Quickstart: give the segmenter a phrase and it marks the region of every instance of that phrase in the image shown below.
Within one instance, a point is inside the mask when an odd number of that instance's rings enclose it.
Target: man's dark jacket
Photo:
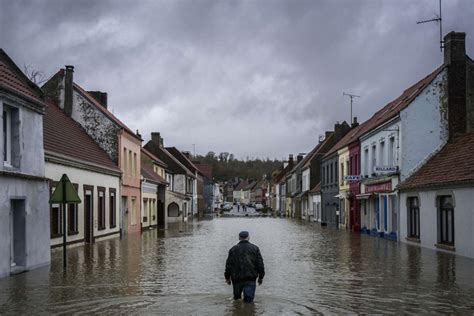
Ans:
[[[246,281],[255,281],[257,278],[262,280],[265,274],[263,259],[258,247],[247,240],[241,240],[240,242],[229,250],[229,254],[226,263],[225,276],[226,280],[231,279],[234,283]]]

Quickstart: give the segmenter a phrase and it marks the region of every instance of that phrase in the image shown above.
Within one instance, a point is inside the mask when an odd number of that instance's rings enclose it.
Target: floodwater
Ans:
[[[68,253],[69,265],[66,272],[62,272],[61,251],[52,252],[52,265],[0,280],[0,314],[40,314],[53,313],[64,314],[77,313],[168,314],[179,315],[198,314],[219,315],[352,313],[474,313],[474,260],[349,232],[320,226],[314,223],[272,218],[222,218],[206,221],[196,221],[185,226],[171,228],[166,232],[154,230],[122,240],[114,239],[98,242],[94,245],[70,249]],[[228,249],[236,243],[239,230],[249,230],[251,241],[260,246],[267,272],[262,286],[257,287],[255,303],[250,305],[232,301],[232,287],[225,284],[223,275]]]

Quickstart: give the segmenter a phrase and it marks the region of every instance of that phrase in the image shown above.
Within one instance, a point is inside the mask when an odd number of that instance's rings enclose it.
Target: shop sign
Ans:
[[[374,172],[377,174],[390,174],[395,173],[398,171],[398,167],[396,166],[375,166],[374,168]]]
[[[344,177],[344,180],[351,183],[360,182],[360,181],[362,177],[359,175],[348,175]]]
[[[392,182],[390,181],[386,181],[388,182],[384,182],[365,186],[365,193],[369,193],[382,192],[392,191]]]

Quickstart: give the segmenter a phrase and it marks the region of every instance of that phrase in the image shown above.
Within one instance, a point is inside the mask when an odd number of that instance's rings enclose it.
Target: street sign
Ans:
[[[49,202],[50,204],[71,203],[81,203],[81,201],[76,190],[70,181],[66,174],[63,174],[52,195]]]
[[[71,203],[81,203],[81,201],[76,190],[70,181],[66,174],[63,174],[56,188],[51,196],[49,203],[52,204],[62,204],[63,217],[62,227],[63,225],[63,267],[65,268],[67,264],[66,245],[66,204]]]

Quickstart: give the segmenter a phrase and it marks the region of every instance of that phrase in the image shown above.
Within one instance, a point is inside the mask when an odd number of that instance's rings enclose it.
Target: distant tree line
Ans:
[[[213,168],[213,176],[216,181],[226,181],[234,177],[260,179],[265,174],[269,174],[274,170],[281,166],[282,162],[275,159],[271,161],[268,157],[264,160],[257,158],[248,158],[244,160],[236,159],[232,153],[224,152],[217,154],[215,152],[211,151],[204,156],[200,155],[195,156],[195,160],[211,165]]]

